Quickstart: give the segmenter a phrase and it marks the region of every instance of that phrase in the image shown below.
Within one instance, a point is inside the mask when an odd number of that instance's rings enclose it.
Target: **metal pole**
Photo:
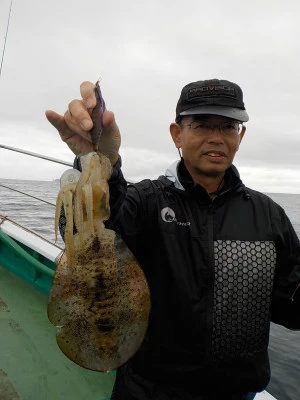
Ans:
[[[0,144],[0,148],[6,149],[9,150],[14,151],[28,155],[53,162],[73,167],[73,163],[68,162],[61,160],[53,158],[39,154],[31,152],[16,148]]]
[[[47,201],[26,193],[18,190],[14,188],[12,188],[3,184],[0,184],[0,187],[4,187],[5,188],[16,192],[27,196],[39,201],[43,202],[52,206],[54,206],[56,205]]]
[[[4,60],[4,56],[6,44],[8,32],[10,18],[12,6],[12,0],[11,0],[9,13],[7,25],[5,37],[4,44],[3,52],[1,61],[0,70],[0,76],[1,76],[3,60]]]

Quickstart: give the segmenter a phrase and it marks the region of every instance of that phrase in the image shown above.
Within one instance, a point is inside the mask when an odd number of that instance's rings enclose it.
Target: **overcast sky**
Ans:
[[[0,83],[0,144],[23,149],[72,162],[73,155],[44,116],[44,111],[49,108],[63,114],[70,100],[79,97],[79,84],[86,79],[95,82],[100,76],[102,91],[108,108],[114,112],[122,134],[123,171],[128,180],[159,176],[178,156],[169,133],[169,124],[174,120],[176,104],[182,87],[191,81],[214,78],[231,80],[242,86],[246,108],[250,117],[245,136],[235,160],[245,184],[255,189],[267,192],[281,192],[300,193],[300,145],[299,122],[300,98],[300,43],[300,2],[296,0],[253,0],[249,2],[238,0],[191,1],[163,0],[142,1],[54,0],[49,1],[27,0],[14,0],[12,10]],[[58,179],[67,167],[5,150],[0,148],[0,178],[46,180]],[[10,0],[0,0],[0,49],[2,57]]]

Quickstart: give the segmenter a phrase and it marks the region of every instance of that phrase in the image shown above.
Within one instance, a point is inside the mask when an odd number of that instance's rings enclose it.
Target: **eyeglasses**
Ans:
[[[214,124],[210,122],[198,121],[193,121],[192,123],[188,124],[178,124],[181,126],[188,126],[196,132],[202,135],[207,135],[211,133],[215,128],[216,127],[218,127],[221,134],[225,136],[234,136],[240,134],[243,126],[240,122],[226,122],[219,124]]]

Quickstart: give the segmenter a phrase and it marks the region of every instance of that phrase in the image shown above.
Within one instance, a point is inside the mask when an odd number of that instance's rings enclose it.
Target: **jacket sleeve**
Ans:
[[[300,246],[299,239],[290,221],[283,210],[281,210],[281,216],[282,230],[281,237],[277,244],[277,263],[274,283],[272,304],[271,309],[271,318],[272,322],[285,326],[287,328],[295,330],[300,330]]]
[[[149,215],[150,203],[149,199],[153,191],[151,180],[146,180],[136,184],[127,183],[123,176],[121,169],[121,159],[114,168],[112,176],[108,182],[110,191],[110,204],[111,216],[105,223],[106,228],[112,229],[118,234],[120,234],[127,245],[134,255],[141,261],[146,251],[147,244],[152,231],[153,218]]]

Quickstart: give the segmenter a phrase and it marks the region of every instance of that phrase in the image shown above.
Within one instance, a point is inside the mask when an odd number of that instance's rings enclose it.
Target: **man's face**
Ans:
[[[245,127],[241,128],[238,122],[226,117],[212,115],[208,116],[188,116],[183,118],[180,124],[171,124],[170,130],[175,144],[177,148],[181,148],[184,161],[187,168],[192,175],[220,176],[224,174],[225,170],[231,165],[240,143],[245,132]],[[192,126],[187,125],[192,124]]]

